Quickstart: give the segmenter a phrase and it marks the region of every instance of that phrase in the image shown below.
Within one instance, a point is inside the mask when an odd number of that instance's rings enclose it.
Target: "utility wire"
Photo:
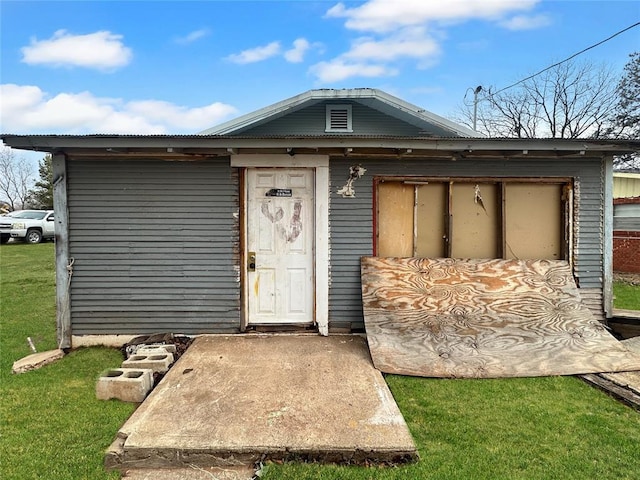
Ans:
[[[492,97],[502,92],[539,75],[544,72],[560,65],[576,57],[581,54],[602,44],[627,31],[640,25],[640,21],[617,32],[605,39],[582,50],[561,61],[554,64],[536,73],[514,83],[497,91],[490,94]]]

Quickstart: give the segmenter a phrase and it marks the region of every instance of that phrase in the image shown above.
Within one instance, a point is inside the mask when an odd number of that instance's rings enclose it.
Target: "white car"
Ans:
[[[12,224],[11,219],[14,212],[10,212],[8,213],[3,213],[0,217],[0,244],[6,244],[11,237],[10,233]]]
[[[3,217],[0,221],[0,230],[2,230],[5,223],[11,223],[10,234],[11,238],[23,239],[28,243],[35,244],[39,243],[44,239],[53,239],[55,236],[54,210],[21,210],[23,211],[13,212],[10,217]]]

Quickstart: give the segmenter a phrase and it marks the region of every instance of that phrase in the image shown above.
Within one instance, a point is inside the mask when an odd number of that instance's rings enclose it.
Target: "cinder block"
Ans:
[[[134,354],[122,363],[123,368],[152,369],[152,371],[160,373],[166,373],[173,362],[174,361],[173,354],[166,352],[158,354]]]
[[[170,353],[174,354],[176,351],[175,345],[142,345],[135,353],[135,355],[155,355],[159,354]]]
[[[176,351],[176,345],[174,344],[148,344],[150,345],[145,345],[145,347],[153,348],[157,347],[161,347],[165,349],[167,352],[171,353],[175,353]]]
[[[96,387],[96,397],[102,400],[117,399],[128,402],[141,403],[146,397],[153,386],[153,371],[150,369],[142,369],[119,368],[109,370],[102,375],[98,380]]]

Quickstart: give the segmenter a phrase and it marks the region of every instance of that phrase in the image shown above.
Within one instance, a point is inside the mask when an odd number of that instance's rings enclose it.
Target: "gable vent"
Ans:
[[[352,132],[352,114],[351,105],[326,105],[326,132]]]
[[[330,128],[333,129],[347,129],[348,127],[349,113],[347,109],[331,109]]]

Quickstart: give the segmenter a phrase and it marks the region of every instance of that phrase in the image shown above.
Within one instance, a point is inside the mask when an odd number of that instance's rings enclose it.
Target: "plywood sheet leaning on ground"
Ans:
[[[362,261],[362,292],[366,332],[374,364],[381,372],[432,377],[482,378],[555,375],[640,370],[640,357],[631,353],[613,337],[582,303],[568,264],[562,261],[542,260],[474,260],[364,257]]]

